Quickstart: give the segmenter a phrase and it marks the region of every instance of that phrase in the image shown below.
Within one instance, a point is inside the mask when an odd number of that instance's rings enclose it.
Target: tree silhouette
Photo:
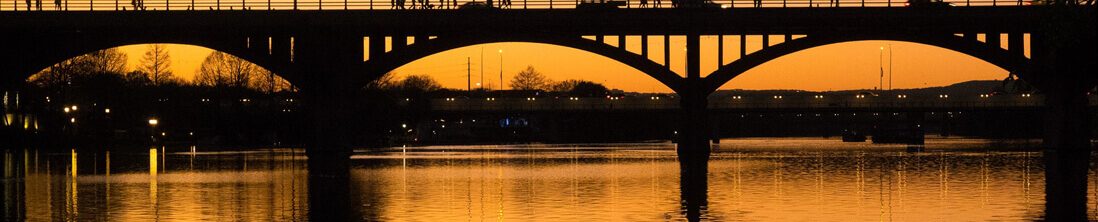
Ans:
[[[53,65],[31,76],[28,80],[30,83],[45,87],[57,87],[71,84],[74,79],[83,76],[105,74],[120,74],[125,72],[127,55],[114,48],[97,51],[72,58]]]
[[[442,88],[440,84],[435,80],[429,76],[423,74],[409,75],[395,85],[399,90],[409,92],[409,91],[420,92],[429,92],[438,90]]]
[[[148,74],[153,85],[157,85],[175,80],[173,78],[173,74],[170,68],[171,63],[169,53],[165,45],[159,44],[150,44],[141,60],[141,65],[138,70]]]
[[[244,88],[249,88],[267,92],[271,92],[289,89],[291,85],[285,80],[275,75],[271,72],[259,66],[238,57],[233,56],[226,53],[216,51],[209,54],[202,63],[196,74],[194,82],[197,85],[215,87]]]
[[[511,87],[516,90],[537,90],[546,89],[551,81],[544,76],[544,75],[537,71],[531,66],[528,66],[526,69],[518,73],[511,81]]]
[[[609,90],[602,84],[584,80],[576,80],[572,79],[550,84],[547,88],[551,91],[558,92],[565,92],[571,95],[578,96],[599,96],[606,95]]]

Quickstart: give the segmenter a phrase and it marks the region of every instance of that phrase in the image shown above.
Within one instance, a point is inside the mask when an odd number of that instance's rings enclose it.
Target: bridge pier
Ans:
[[[302,82],[301,93],[304,97],[306,117],[306,142],[305,146],[308,167],[309,219],[316,221],[338,221],[359,220],[358,197],[354,194],[350,174],[350,157],[354,141],[353,134],[355,127],[352,121],[355,113],[360,106],[358,98],[362,87],[351,81],[353,75],[362,75],[362,41],[361,37],[328,33],[318,31],[307,36],[295,37],[294,62]]]
[[[709,124],[706,94],[696,93],[680,93],[682,109],[682,114],[677,145],[677,154],[680,167],[680,185],[683,208],[689,221],[699,221],[701,216],[701,210],[707,206],[708,180],[708,161],[711,153]]]
[[[1078,30],[1094,30],[1092,19],[1090,23],[1059,21],[1063,24],[1056,29],[1050,29],[1045,32],[1032,34],[1031,41],[1031,51],[1035,74],[1031,82],[1045,94],[1044,118],[1044,146],[1046,206],[1045,221],[1087,221],[1087,196],[1088,174],[1092,149],[1091,137],[1092,133],[1090,113],[1088,109],[1089,102],[1087,92],[1098,85],[1098,78],[1094,74],[1098,65],[1094,60],[1096,43],[1094,32],[1078,32]],[[1068,15],[1062,11],[1059,16]]]
[[[707,207],[708,180],[708,161],[711,153],[710,138],[711,134],[708,116],[708,96],[711,92],[704,90],[704,82],[700,77],[699,69],[700,65],[700,37],[696,35],[687,35],[687,42],[686,68],[687,76],[679,92],[682,114],[677,147],[677,153],[680,166],[680,185],[683,208],[688,221],[700,221],[703,209]]]
[[[1079,92],[1064,92],[1068,90],[1054,90],[1045,92],[1046,100],[1044,113],[1045,123],[1044,152],[1046,180],[1046,221],[1087,221],[1087,197],[1088,173],[1091,153],[1089,117],[1086,94]]]

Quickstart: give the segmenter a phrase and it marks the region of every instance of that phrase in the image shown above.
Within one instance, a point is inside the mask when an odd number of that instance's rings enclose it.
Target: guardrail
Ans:
[[[0,11],[130,11],[141,10],[145,11],[222,10],[449,10],[459,9],[474,10],[476,7],[462,5],[482,4],[481,9],[485,9],[484,0],[290,0],[119,0],[0,0]],[[734,8],[773,8],[794,7],[798,8],[819,7],[907,7],[906,0],[714,0],[707,7]],[[602,0],[493,0],[492,6],[504,10],[535,9],[575,9],[581,3]],[[944,4],[960,7],[969,6],[1027,6],[1032,4],[1033,0],[946,0]],[[676,7],[672,0],[622,0],[626,4],[615,10],[641,8],[672,8]]]

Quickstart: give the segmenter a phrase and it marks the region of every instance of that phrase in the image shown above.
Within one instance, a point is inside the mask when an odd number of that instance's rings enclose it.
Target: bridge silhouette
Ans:
[[[964,53],[1010,71],[1045,92],[1047,144],[1066,153],[1089,149],[1089,129],[1086,125],[1086,90],[1094,86],[1094,77],[1055,70],[1092,70],[1092,64],[1063,64],[1054,56],[1075,46],[1065,46],[1064,35],[1048,24],[1061,24],[1063,14],[1079,14],[1093,20],[1093,7],[1066,9],[1050,6],[1029,6],[1023,1],[950,1],[955,5],[972,7],[887,7],[903,5],[898,1],[840,1],[837,7],[817,7],[813,0],[781,1],[766,0],[761,6],[749,1],[715,1],[724,8],[657,8],[594,10],[575,9],[577,1],[523,1],[522,10],[358,10],[394,8],[385,2],[353,1],[223,1],[148,1],[142,11],[122,11],[125,1],[63,1],[58,10],[23,12],[17,3],[0,5],[0,30],[6,31],[0,40],[6,44],[0,51],[0,67],[6,67],[2,81],[5,90],[14,89],[29,76],[50,65],[81,54],[118,46],[148,43],[175,43],[201,46],[235,55],[275,72],[301,89],[309,123],[307,151],[311,170],[346,176],[353,135],[347,131],[358,90],[383,74],[415,60],[448,50],[480,44],[503,42],[533,42],[568,47],[604,56],[639,70],[676,92],[682,116],[678,154],[682,168],[683,198],[696,214],[698,196],[704,197],[709,151],[708,116],[710,93],[747,70],[782,56],[822,45],[865,40],[887,40],[919,43]],[[1083,171],[1082,193],[1055,194],[1071,199],[1068,214],[1074,215],[1081,195],[1085,212],[1086,160],[1065,161],[1066,168]],[[685,61],[671,61],[670,38],[685,38]],[[716,56],[719,65],[713,73],[700,73],[702,56]],[[716,55],[701,54],[701,38],[717,37]],[[1050,176],[1050,183],[1078,183],[1075,170],[1063,178]],[[758,51],[748,51],[748,37],[763,39]],[[1067,42],[1085,48],[1093,46],[1093,35],[1084,40]],[[319,196],[337,197],[343,194],[336,190],[315,190]],[[677,73],[668,68],[679,63],[685,64],[685,73]],[[739,52],[724,52],[724,44],[738,45]],[[633,41],[639,41],[640,50],[625,47]],[[738,36],[739,42],[726,42],[724,36]],[[317,207],[314,213],[340,215]],[[629,1],[625,7],[640,8],[639,2]],[[725,54],[738,55],[737,60],[725,61]],[[662,46],[662,52],[648,49],[653,45]],[[1050,203],[1065,202],[1050,196]],[[663,54],[661,62],[652,59]]]

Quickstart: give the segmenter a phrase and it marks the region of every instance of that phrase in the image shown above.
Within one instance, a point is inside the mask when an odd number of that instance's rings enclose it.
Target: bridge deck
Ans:
[[[493,10],[390,10],[288,11],[174,11],[108,12],[104,11],[62,12],[51,11],[35,12],[0,11],[0,27],[9,33],[31,32],[36,34],[108,32],[112,35],[130,33],[139,35],[182,36],[194,35],[207,36],[212,33],[262,33],[291,36],[295,33],[327,30],[362,33],[362,35],[442,35],[475,32],[485,34],[497,33],[518,34],[543,33],[558,35],[678,35],[690,33],[708,35],[806,34],[839,32],[852,33],[862,30],[881,32],[955,33],[1008,33],[1015,32],[1028,33],[1036,30],[1048,17],[1043,15],[1046,7],[957,7],[938,10],[926,10],[894,7],[840,8],[761,8],[706,10],[660,9],[638,9],[603,11],[567,9]]]

